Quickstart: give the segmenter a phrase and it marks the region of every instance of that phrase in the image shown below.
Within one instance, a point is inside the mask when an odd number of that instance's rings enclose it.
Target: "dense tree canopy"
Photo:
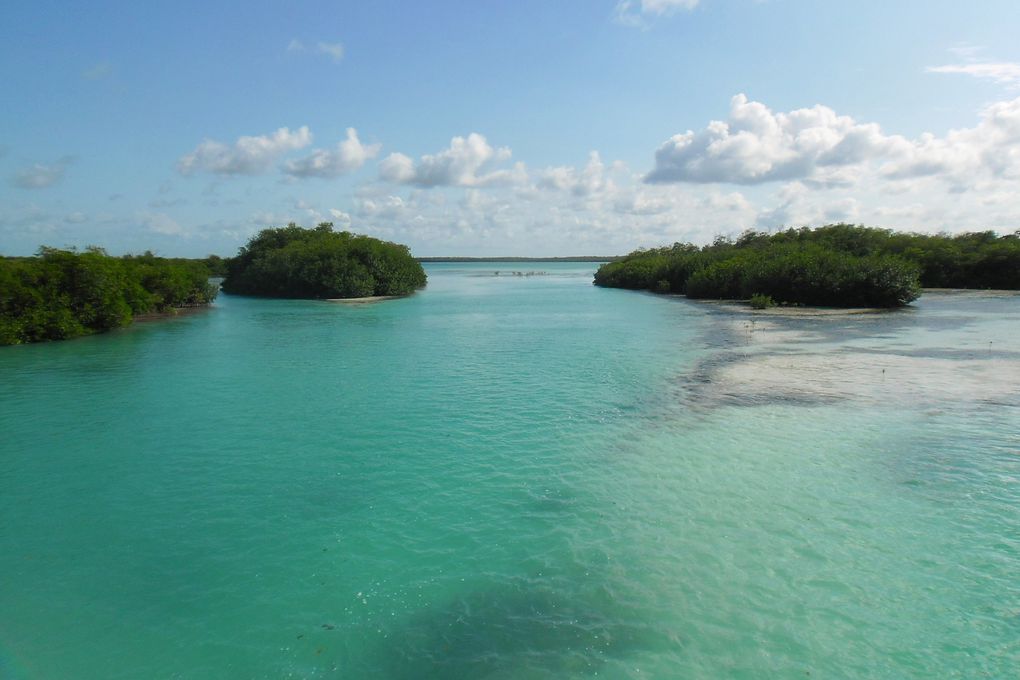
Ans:
[[[405,246],[347,232],[334,232],[331,223],[323,223],[313,229],[304,229],[292,223],[286,227],[262,230],[227,263],[227,275],[222,285],[224,292],[272,297],[321,299],[400,295],[408,294],[426,285],[425,271]]]
[[[781,303],[844,307],[865,306],[892,307],[906,304],[917,298],[921,287],[1020,289],[1020,234],[998,236],[991,231],[954,236],[901,233],[846,224],[836,224],[814,229],[791,229],[773,234],[749,231],[734,241],[722,238],[702,249],[690,244],[637,251],[620,260],[600,267],[595,277],[595,285],[686,294],[690,298],[748,299],[754,296],[768,296]]]
[[[206,304],[216,297],[217,288],[209,283],[209,271],[201,261],[170,260],[147,253],[139,256],[111,257],[97,247],[81,252],[43,247],[35,258],[0,258],[0,344],[16,344],[69,338],[99,332],[126,325],[138,314],[164,312],[177,308]]]

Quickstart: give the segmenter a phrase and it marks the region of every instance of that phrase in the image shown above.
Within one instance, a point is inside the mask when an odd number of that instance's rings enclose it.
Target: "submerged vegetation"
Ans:
[[[42,247],[36,257],[16,258],[0,258],[0,346],[71,338],[105,331],[129,324],[137,315],[164,312],[207,304],[216,297],[217,287],[209,283],[210,272],[204,261],[159,258],[150,253],[136,256],[112,257],[99,248],[91,247],[82,252]]]
[[[411,255],[406,246],[344,231],[334,232],[332,223],[326,222],[312,229],[305,229],[292,223],[286,227],[264,230],[254,237],[227,264],[227,275],[222,285],[224,292],[271,297],[319,299],[406,295],[426,285],[426,275],[421,265]]]
[[[734,241],[722,237],[705,247],[677,243],[669,247],[636,251],[618,261],[601,266],[595,276],[595,285],[683,294],[690,298],[753,299],[760,308],[772,303],[844,307],[893,307],[905,305],[918,297],[921,287],[1020,289],[1020,233],[998,237],[993,231],[952,236],[899,233],[893,231],[845,224],[835,224],[813,229],[791,229],[772,234],[748,231]]]

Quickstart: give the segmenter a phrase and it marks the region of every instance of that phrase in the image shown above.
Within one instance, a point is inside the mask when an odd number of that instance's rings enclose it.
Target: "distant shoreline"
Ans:
[[[415,258],[422,263],[451,263],[474,262],[579,262],[590,263],[611,262],[621,259],[621,256],[608,256],[604,257],[594,256],[539,257],[515,257],[511,256],[495,257],[454,257],[421,257]]]

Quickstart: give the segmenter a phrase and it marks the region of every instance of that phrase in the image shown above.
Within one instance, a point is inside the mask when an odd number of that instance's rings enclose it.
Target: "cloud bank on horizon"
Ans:
[[[520,98],[543,79],[539,72],[523,84],[504,77],[502,106],[532,112],[529,124],[499,113],[486,119],[456,113],[482,104],[457,76],[430,101],[433,80],[406,85],[408,93],[384,87],[386,106],[370,104],[372,88],[362,84],[360,100],[340,89],[330,105],[293,101],[269,112],[237,110],[212,119],[216,128],[234,134],[188,135],[204,119],[197,114],[158,151],[147,192],[115,164],[133,161],[49,146],[33,158],[31,146],[5,143],[0,158],[6,212],[0,215],[0,252],[23,255],[41,245],[83,245],[101,240],[113,252],[156,248],[168,254],[230,253],[257,229],[293,221],[308,224],[324,221],[408,244],[419,254],[613,254],[679,240],[706,242],[720,234],[842,221],[917,231],[1020,230],[1020,95],[1020,63],[983,56],[985,49],[968,45],[943,50],[957,57],[915,67],[910,77],[963,87],[993,87],[969,107],[969,118],[939,134],[924,124],[903,131],[903,119],[890,123],[848,112],[838,90],[817,89],[810,94],[778,89],[775,98],[736,90],[698,98],[699,120],[682,107],[662,110],[654,127],[627,125],[642,103],[593,131],[573,119],[597,120],[601,110],[578,107],[568,98],[560,108]],[[719,5],[708,0],[622,0],[613,4],[608,23],[633,51],[659,39],[658,56],[673,54],[668,32],[695,20],[707,27]],[[332,79],[355,84],[348,73],[362,67],[349,42],[292,40],[279,41],[281,75],[295,67],[287,55],[310,55],[301,68],[316,69],[324,91]],[[113,87],[128,67],[100,53],[90,63],[103,65],[102,77],[82,77],[80,65],[73,71],[83,87]],[[658,90],[636,89],[654,103]],[[758,12],[773,11],[763,3],[748,3]],[[693,58],[705,47],[680,51]],[[628,75],[611,86],[626,89]],[[826,91],[841,103],[825,102]]]
[[[796,179],[817,184],[855,186],[861,181],[861,174],[870,169],[884,180],[904,180],[922,177],[937,177],[955,187],[974,186],[982,179],[1016,180],[1020,175],[1020,98],[995,103],[982,110],[979,123],[973,128],[954,130],[942,138],[926,133],[914,141],[898,135],[885,135],[876,123],[861,124],[822,105],[776,114],[762,103],[750,101],[741,93],[732,99],[729,120],[712,122],[702,131],[674,135],[655,152],[655,167],[644,179],[650,183],[676,182],[753,184]]]

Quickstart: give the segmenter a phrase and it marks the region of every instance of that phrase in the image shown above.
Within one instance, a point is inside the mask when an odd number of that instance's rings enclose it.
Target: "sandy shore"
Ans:
[[[747,301],[733,300],[692,300],[697,303],[713,305],[728,311],[745,313],[752,312],[758,315],[789,317],[834,317],[873,314],[883,314],[899,312],[910,309],[910,304],[904,307],[884,308],[843,308],[800,306],[778,306],[758,310],[751,308]],[[926,288],[922,290],[922,296],[997,297],[1007,297],[1020,296],[1020,291],[1006,290]]]
[[[1016,290],[984,289],[967,289],[945,288],[925,288],[922,295],[946,295],[966,297],[1009,297],[1020,296],[1020,291]]]
[[[764,309],[753,309],[747,301],[725,300],[691,300],[696,303],[716,306],[723,310],[742,313],[752,312],[756,314],[773,316],[796,317],[845,316],[868,314],[878,314],[894,312],[905,308],[841,308],[798,306],[777,306]]]

